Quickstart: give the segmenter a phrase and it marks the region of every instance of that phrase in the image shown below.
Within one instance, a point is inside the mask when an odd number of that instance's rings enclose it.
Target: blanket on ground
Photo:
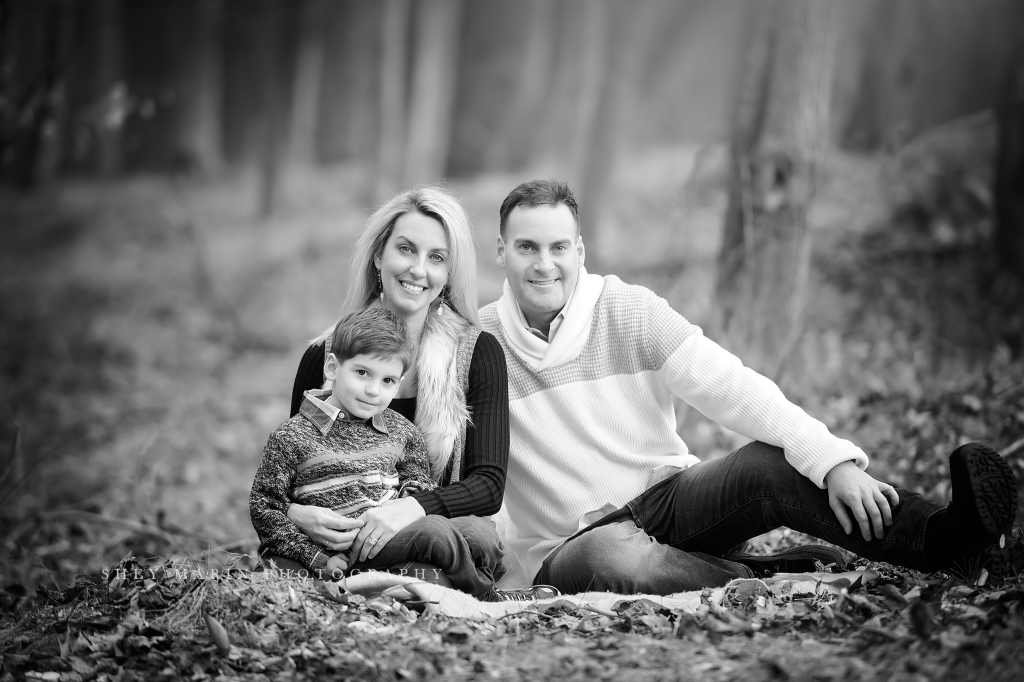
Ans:
[[[543,611],[563,605],[612,616],[624,603],[645,600],[661,608],[696,614],[708,608],[720,607],[728,602],[743,601],[769,595],[811,596],[851,589],[874,582],[878,576],[872,571],[850,571],[842,573],[781,573],[766,579],[737,579],[720,588],[714,588],[708,596],[702,591],[683,592],[670,595],[626,595],[603,592],[589,592],[534,601],[482,602],[467,594],[453,589],[421,581],[413,577],[379,572],[367,572],[336,582],[315,581],[317,590],[327,598],[347,604],[352,594],[370,598],[386,595],[400,601],[424,605],[426,613],[473,619],[493,619],[524,611]]]

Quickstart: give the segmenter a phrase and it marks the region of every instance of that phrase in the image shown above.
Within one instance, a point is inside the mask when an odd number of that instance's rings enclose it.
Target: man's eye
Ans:
[[[563,252],[567,250],[567,247],[564,245],[559,245],[555,247],[554,246],[554,251],[559,252]]]
[[[532,247],[528,245],[520,245],[518,250],[524,251],[524,252],[532,250]]]

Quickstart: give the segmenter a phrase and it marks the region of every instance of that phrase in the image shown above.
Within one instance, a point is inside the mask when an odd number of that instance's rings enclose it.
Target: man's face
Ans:
[[[531,326],[549,323],[559,312],[574,289],[585,254],[582,239],[577,236],[576,223],[571,211],[565,204],[530,207],[518,206],[507,216],[505,236],[497,239],[497,263],[505,271],[510,287]]]

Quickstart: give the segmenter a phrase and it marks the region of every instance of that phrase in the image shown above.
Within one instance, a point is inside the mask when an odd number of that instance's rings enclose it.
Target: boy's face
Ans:
[[[368,419],[382,412],[390,403],[396,394],[402,377],[403,367],[401,362],[398,358],[385,359],[367,355],[358,355],[340,363],[334,354],[330,354],[325,367],[325,376],[329,379],[333,379],[333,392],[328,402],[353,417],[360,419]]]

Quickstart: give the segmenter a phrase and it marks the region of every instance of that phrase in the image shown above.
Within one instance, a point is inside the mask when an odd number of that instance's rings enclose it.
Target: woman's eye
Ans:
[[[403,244],[398,246],[398,250],[402,253],[409,253],[413,250],[407,245]]]
[[[446,260],[443,258],[445,257],[440,254],[435,254],[431,256],[433,260],[438,263],[442,263]]]
[[[395,380],[390,378],[385,378],[382,382],[388,385],[391,385],[395,383]]]

